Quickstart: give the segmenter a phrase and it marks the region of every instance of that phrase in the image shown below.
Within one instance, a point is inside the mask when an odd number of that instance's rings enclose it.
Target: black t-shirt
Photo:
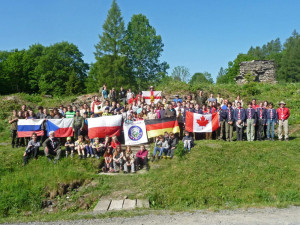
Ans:
[[[126,98],[126,90],[121,90],[119,93],[120,98]]]

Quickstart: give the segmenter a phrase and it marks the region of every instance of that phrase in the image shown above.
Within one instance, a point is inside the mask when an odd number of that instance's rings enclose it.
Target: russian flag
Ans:
[[[93,118],[88,118],[88,137],[92,139],[96,137],[100,138],[104,138],[106,135],[113,136],[113,135],[120,136],[121,132],[122,115],[116,115],[114,116],[109,116]]]
[[[44,119],[19,119],[17,124],[18,136],[19,137],[31,137],[32,133],[36,132],[37,136],[42,136],[44,135],[44,131],[42,129],[42,124],[44,121]]]
[[[49,136],[49,132],[52,131],[54,131],[55,137],[66,137],[73,136],[73,127],[72,129],[73,123],[73,118],[64,118],[62,119],[48,119],[47,122],[47,136]]]

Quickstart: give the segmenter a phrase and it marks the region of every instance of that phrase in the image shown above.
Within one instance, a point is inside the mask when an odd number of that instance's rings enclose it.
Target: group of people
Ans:
[[[7,119],[11,126],[12,147],[27,146],[24,156],[24,165],[28,162],[29,156],[37,157],[41,143],[44,148],[45,155],[51,160],[50,155],[55,155],[55,163],[61,157],[61,142],[65,147],[66,157],[73,157],[76,152],[80,159],[91,157],[99,158],[104,157],[105,161],[103,171],[117,171],[122,170],[129,173],[128,167],[133,172],[136,168],[143,167],[149,168],[148,163],[148,152],[143,145],[140,150],[134,157],[129,146],[123,151],[121,145],[123,142],[123,135],[118,138],[114,136],[110,141],[110,136],[103,139],[95,138],[90,140],[88,136],[88,122],[87,118],[115,115],[122,115],[124,123],[131,123],[137,120],[150,120],[171,117],[176,117],[180,128],[180,134],[167,133],[159,136],[154,139],[155,145],[152,157],[152,161],[156,158],[173,158],[179,140],[183,140],[185,151],[189,153],[194,144],[194,139],[198,140],[205,139],[216,139],[229,141],[233,141],[233,133],[236,129],[236,137],[237,141],[247,140],[249,141],[260,140],[274,140],[275,134],[275,125],[278,124],[278,140],[288,140],[288,120],[290,113],[284,101],[279,102],[279,108],[275,109],[273,103],[265,101],[257,103],[255,99],[247,103],[247,107],[244,108],[244,101],[238,96],[233,102],[222,98],[219,92],[215,98],[213,92],[207,97],[203,91],[199,91],[193,100],[192,95],[187,95],[184,100],[177,95],[170,102],[163,96],[155,105],[154,100],[148,105],[140,91],[137,95],[131,90],[126,91],[121,87],[118,95],[114,88],[108,92],[105,84],[101,89],[100,96],[93,96],[91,103],[85,103],[78,108],[70,105],[66,107],[62,105],[49,111],[40,105],[36,114],[30,107],[23,105],[20,111],[14,110],[12,115]],[[219,127],[216,131],[209,133],[191,133],[184,130],[186,111],[201,114],[217,113],[219,117]],[[18,119],[44,119],[43,129],[45,134],[43,137],[39,137],[34,133],[31,138],[17,138],[17,123]],[[63,139],[54,137],[54,132],[50,131],[47,138],[47,119],[58,119],[61,118],[73,118],[73,126],[74,136]],[[151,85],[150,91],[155,91]],[[244,132],[246,126],[246,136]]]

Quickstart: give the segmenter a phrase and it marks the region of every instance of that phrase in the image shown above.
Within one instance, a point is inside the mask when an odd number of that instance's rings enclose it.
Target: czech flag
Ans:
[[[19,119],[17,124],[18,136],[19,137],[31,137],[32,133],[36,132],[37,136],[42,136],[44,135],[44,131],[42,129],[42,125],[44,121],[44,119]]]
[[[218,129],[219,127],[219,117],[217,113],[209,114],[200,114],[189,112],[187,111],[186,113],[185,130],[189,132],[212,132]]]
[[[49,136],[49,132],[51,131],[55,131],[54,132],[55,137],[68,137],[73,136],[73,127],[72,129],[73,123],[74,118],[65,118],[61,119],[48,119],[47,122],[47,136]]]
[[[120,136],[121,132],[122,119],[122,115],[117,115],[113,116],[108,116],[93,118],[88,118],[88,135],[90,139],[92,139],[96,137],[100,138],[104,138],[106,135],[110,136],[117,135],[115,136]]]
[[[176,117],[172,117],[168,118],[165,118],[149,120],[145,120],[146,127],[147,131],[148,138],[160,136],[158,135],[164,135],[164,132],[168,132],[179,133],[180,131],[179,125],[177,120]]]

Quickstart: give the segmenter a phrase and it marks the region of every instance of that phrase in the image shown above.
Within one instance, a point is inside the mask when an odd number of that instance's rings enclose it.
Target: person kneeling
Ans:
[[[136,165],[138,170],[144,167],[145,166],[147,171],[148,169],[149,171],[148,158],[148,151],[146,150],[144,145],[143,144],[138,152],[137,151],[136,158]]]
[[[190,153],[191,149],[194,145],[194,141],[192,135],[191,137],[188,131],[185,131],[185,136],[182,140],[184,144],[184,149],[186,153],[188,149],[188,153]]]
[[[134,154],[133,156],[133,154],[130,146],[127,146],[125,153],[123,154],[124,168],[124,173],[128,173],[129,171],[129,167],[131,168],[131,172],[134,173],[135,173]]]
[[[50,131],[49,134],[49,138],[46,139],[43,144],[45,156],[47,157],[50,162],[51,160],[50,154],[52,155],[56,155],[54,163],[55,163],[60,159],[61,151],[61,145],[59,139],[54,137],[54,131]]]
[[[36,133],[32,133],[32,140],[30,140],[23,156],[23,166],[25,166],[28,162],[29,156],[30,158],[31,154],[36,161],[38,153],[39,151],[40,143],[41,142],[37,141],[37,135]]]
[[[178,143],[178,140],[173,133],[170,133],[170,138],[169,142],[170,144],[170,148],[169,148],[167,157],[171,159],[173,158],[174,154],[174,152]]]

